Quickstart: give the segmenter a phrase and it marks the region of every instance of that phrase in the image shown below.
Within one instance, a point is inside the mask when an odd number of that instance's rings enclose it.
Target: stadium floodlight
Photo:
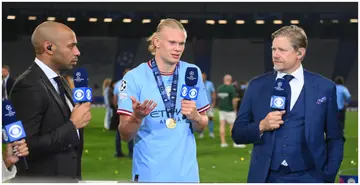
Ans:
[[[282,20],[275,20],[274,19],[273,24],[282,24]]]
[[[184,24],[188,24],[189,21],[184,19],[182,19],[181,21],[180,19],[180,23]]]
[[[206,20],[206,24],[214,25],[215,23],[215,21],[213,20]]]
[[[14,15],[8,15],[7,18],[8,20],[12,20],[16,19],[16,16]]]
[[[349,22],[352,23],[358,23],[358,19],[350,19]]]
[[[104,22],[112,22],[112,18],[104,18]]]
[[[125,23],[131,23],[132,21],[132,19],[128,18],[124,18],[123,21]]]
[[[227,24],[227,21],[225,20],[220,20],[219,19],[218,24]]]
[[[89,22],[97,22],[98,19],[96,18],[89,18]]]
[[[73,22],[77,19],[74,17],[69,17],[68,16],[67,21],[72,22]]]
[[[28,20],[36,20],[38,18],[35,16],[30,16],[29,15]]]
[[[151,19],[143,19],[142,22],[144,24],[152,22],[151,21]]]
[[[50,21],[55,21],[57,19],[54,17],[48,17],[47,20]]]
[[[256,24],[264,24],[266,22],[263,20],[256,20]]]
[[[290,23],[293,24],[299,24],[299,20],[291,20]]]
[[[243,20],[236,20],[236,24],[245,24],[245,21]]]

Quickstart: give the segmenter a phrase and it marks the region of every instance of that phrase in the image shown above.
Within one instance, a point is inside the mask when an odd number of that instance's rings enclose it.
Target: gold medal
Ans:
[[[167,128],[172,129],[176,127],[176,122],[173,118],[169,118],[166,120],[166,124]]]

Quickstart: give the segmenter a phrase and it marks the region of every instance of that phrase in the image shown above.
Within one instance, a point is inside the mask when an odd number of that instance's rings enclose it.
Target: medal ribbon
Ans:
[[[174,72],[173,77],[170,94],[170,97],[167,96],[166,90],[164,84],[162,80],[161,74],[156,64],[155,58],[153,58],[150,62],[152,71],[153,71],[154,76],[157,83],[158,88],[162,98],[165,105],[166,110],[168,118],[174,118],[175,109],[177,92],[178,74],[178,63],[177,65]]]

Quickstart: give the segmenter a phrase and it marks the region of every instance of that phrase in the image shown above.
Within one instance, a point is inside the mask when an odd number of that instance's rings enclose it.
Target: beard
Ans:
[[[280,67],[275,65],[274,64],[273,68],[275,71],[279,71],[280,69]]]

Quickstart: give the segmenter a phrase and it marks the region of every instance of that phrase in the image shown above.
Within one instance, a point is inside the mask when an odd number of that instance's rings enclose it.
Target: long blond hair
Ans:
[[[103,82],[103,88],[102,86],[103,90],[104,91],[106,87],[109,87],[111,83],[111,79],[110,78],[106,78]]]
[[[185,33],[186,35],[186,31],[184,27],[180,22],[176,20],[171,18],[169,18],[162,20],[158,25],[156,31],[151,36],[147,38],[147,42],[149,42],[148,51],[150,51],[152,55],[155,55],[156,50],[156,46],[154,44],[154,39],[161,31],[164,27],[172,28],[177,29],[183,30]]]

